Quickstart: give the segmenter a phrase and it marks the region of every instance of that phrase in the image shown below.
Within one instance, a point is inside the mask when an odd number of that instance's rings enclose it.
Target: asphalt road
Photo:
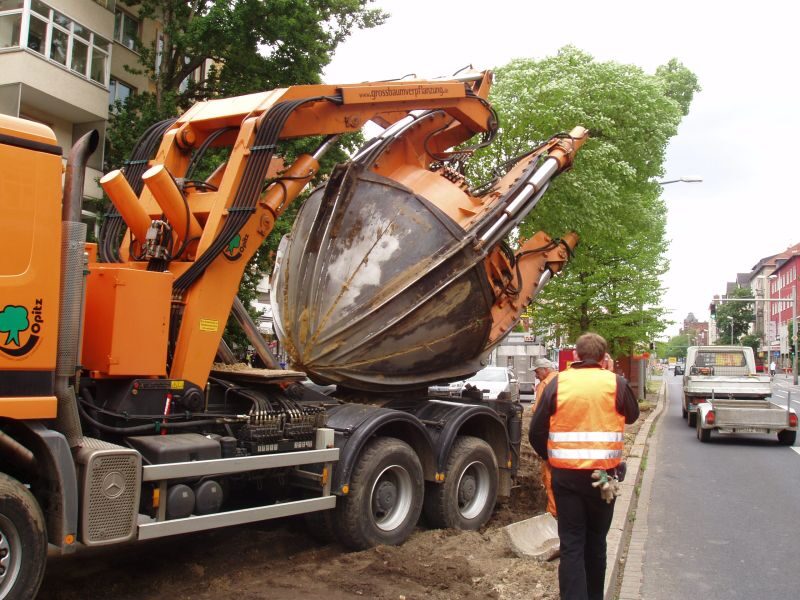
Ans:
[[[724,435],[713,432],[710,444],[702,444],[681,416],[681,377],[665,375],[668,386],[668,407],[657,424],[653,443],[658,444],[654,476],[648,523],[649,534],[644,549],[642,598],[648,600],[668,600],[695,598],[708,600],[796,598],[800,596],[800,579],[797,574],[796,557],[800,544],[797,533],[800,522],[800,447],[778,446],[776,437],[756,434]],[[774,402],[785,404],[789,381],[778,378],[774,386]],[[792,388],[793,407],[800,412],[800,389]]]

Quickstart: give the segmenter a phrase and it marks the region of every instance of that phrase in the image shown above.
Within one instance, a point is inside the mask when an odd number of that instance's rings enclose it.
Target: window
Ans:
[[[0,0],[0,48],[16,47],[20,45],[20,37],[22,18],[22,8],[23,4],[22,0]]]
[[[43,55],[46,55],[46,43],[47,29],[48,25],[46,21],[41,20],[32,14],[29,22],[29,26],[27,46],[30,49]]]
[[[136,41],[139,34],[139,21],[123,11],[118,10],[115,14],[115,21],[114,40],[131,50],[135,50]]]
[[[124,102],[127,98],[135,93],[135,88],[113,78],[111,78],[109,85],[109,105],[112,106],[116,101],[120,101]]]
[[[26,47],[52,61],[69,68],[76,73],[104,85],[106,84],[109,61],[109,41],[54,9],[41,0],[30,0],[30,13],[24,15],[28,22],[28,29]],[[10,0],[0,0],[0,7],[5,6]]]

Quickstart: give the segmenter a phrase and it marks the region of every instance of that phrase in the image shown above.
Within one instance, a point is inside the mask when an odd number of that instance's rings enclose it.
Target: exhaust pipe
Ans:
[[[97,130],[93,130],[80,138],[73,146],[69,153],[66,166],[62,203],[62,221],[81,222],[82,199],[84,186],[86,165],[90,156],[96,149],[99,142],[99,134]]]
[[[76,376],[83,324],[83,314],[85,287],[84,275],[85,259],[86,224],[81,222],[82,202],[86,164],[98,145],[99,135],[95,129],[80,138],[71,149],[67,161],[62,202],[62,237],[59,329],[55,379],[55,394],[58,401],[56,427],[66,438],[71,448],[79,445],[82,439],[82,432],[73,382]]]

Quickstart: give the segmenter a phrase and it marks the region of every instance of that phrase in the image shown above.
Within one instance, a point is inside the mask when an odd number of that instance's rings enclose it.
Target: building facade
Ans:
[[[145,46],[154,43],[159,34],[159,23],[151,21],[142,22],[124,2],[113,0],[0,0],[0,113],[28,119],[48,125],[54,132],[65,156],[76,140],[94,128],[100,133],[100,145],[89,161],[84,191],[86,198],[101,198],[102,193],[97,182],[102,175],[104,140],[110,105],[130,94],[152,89],[152,83],[146,75],[130,75],[124,65],[137,65],[136,40],[140,39]]]
[[[769,311],[770,323],[769,332],[771,357],[779,357],[779,364],[786,369],[790,366],[790,360],[791,350],[794,345],[790,335],[790,324],[796,317],[798,311],[795,302],[800,296],[797,275],[800,270],[800,251],[795,250],[790,254],[778,260],[775,270],[769,278]],[[793,330],[796,337],[796,324]]]

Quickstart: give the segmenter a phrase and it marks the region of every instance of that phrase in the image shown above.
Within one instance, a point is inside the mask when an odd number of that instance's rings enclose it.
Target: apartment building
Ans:
[[[124,65],[136,65],[135,38],[141,38],[144,44],[151,44],[159,35],[157,22],[143,22],[136,17],[136,13],[119,0],[0,0],[0,113],[26,118],[43,123],[52,128],[66,156],[74,141],[92,128],[100,131],[101,143],[89,163],[84,193],[87,198],[99,198],[102,194],[97,182],[101,174],[106,124],[112,102],[135,92],[150,89],[152,84],[145,75],[133,76],[125,70]]]

